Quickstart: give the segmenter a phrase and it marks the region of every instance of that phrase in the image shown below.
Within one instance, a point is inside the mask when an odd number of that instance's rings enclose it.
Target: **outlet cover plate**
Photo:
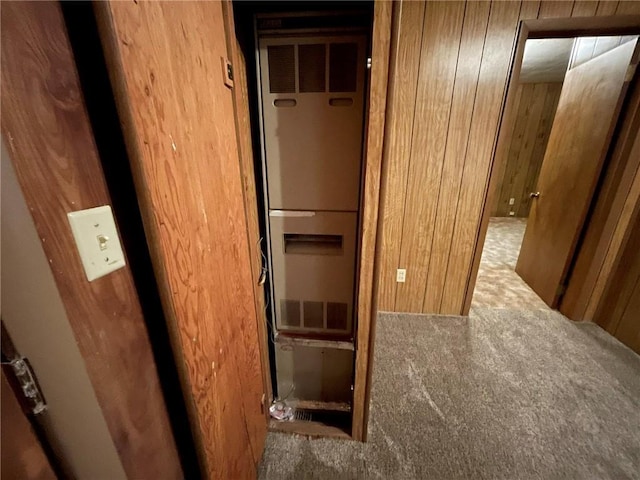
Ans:
[[[397,269],[397,275],[396,279],[398,283],[404,283],[406,279],[406,269]]]

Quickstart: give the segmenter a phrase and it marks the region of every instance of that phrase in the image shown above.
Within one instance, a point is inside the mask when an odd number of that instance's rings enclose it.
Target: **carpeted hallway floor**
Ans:
[[[575,324],[547,307],[513,271],[524,231],[524,221],[517,219],[491,219],[469,318],[403,314],[380,314],[377,328],[368,444],[328,439],[313,439],[270,432],[258,477],[268,480],[330,479],[407,479],[640,479],[640,357],[594,324]]]
[[[474,309],[469,318],[395,314],[381,314],[378,323],[368,444],[328,439],[313,440],[286,434],[270,433],[259,473],[260,479],[565,479],[615,479],[640,478],[640,357],[593,324],[574,324],[555,312]]]

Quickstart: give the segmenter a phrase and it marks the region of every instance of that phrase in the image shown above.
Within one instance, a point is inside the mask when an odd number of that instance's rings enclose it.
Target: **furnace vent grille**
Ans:
[[[281,323],[283,326],[294,327],[299,327],[301,324],[300,305],[300,301],[290,300],[281,300]]]
[[[295,93],[295,45],[278,45],[276,46],[268,46],[269,87],[271,93]]]
[[[345,331],[349,328],[348,313],[348,303],[312,301],[280,300],[280,310],[279,327],[288,330],[301,330],[320,331],[324,330],[335,331]]]
[[[357,70],[358,48],[357,43],[331,43],[330,48],[329,87],[329,92],[355,92],[357,87]]]
[[[299,88],[300,92],[324,92],[326,88],[325,84],[326,64],[326,44],[303,44],[298,46]]]
[[[327,91],[334,93],[356,92],[357,88],[358,68],[365,65],[358,65],[358,44],[353,42],[346,43],[329,43],[286,45],[271,45],[267,46],[268,62],[269,86],[270,93],[323,93]],[[296,68],[298,75],[298,85],[296,89]],[[327,83],[327,62],[329,70]],[[327,61],[327,49],[329,57]]]

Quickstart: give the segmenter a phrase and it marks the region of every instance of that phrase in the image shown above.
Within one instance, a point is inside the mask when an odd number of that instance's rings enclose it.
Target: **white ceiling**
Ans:
[[[548,39],[530,39],[526,41],[524,55],[520,75],[520,83],[533,83],[562,82],[564,78],[571,55],[572,49],[574,42],[573,38],[552,38]]]

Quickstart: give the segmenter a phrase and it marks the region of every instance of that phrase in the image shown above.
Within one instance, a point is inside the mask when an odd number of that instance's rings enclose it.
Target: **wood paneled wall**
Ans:
[[[603,301],[593,320],[636,352],[640,354],[640,254],[640,216],[635,211],[635,220],[630,237],[621,257],[610,287],[604,296]]]
[[[254,476],[266,432],[266,420],[261,405],[264,388],[262,375],[243,190],[232,90],[225,85],[221,59],[228,55],[224,18],[220,2],[110,2],[97,4],[99,22],[126,140],[160,291],[175,345],[206,478],[250,478]]]
[[[498,200],[494,207],[493,216],[506,216],[527,217],[531,204],[531,199],[529,195],[535,188],[545,152],[563,83],[525,83],[518,86],[514,108],[517,113],[515,122],[505,128],[512,128],[506,164],[503,170],[504,174],[500,183],[500,192]],[[514,204],[510,205],[510,198],[514,198]]]
[[[392,47],[391,81],[389,91],[380,224],[378,306],[379,310],[451,314],[462,314],[474,256],[508,77],[520,20],[557,17],[640,14],[640,2],[593,1],[435,2],[420,3],[405,1],[395,5],[399,17]],[[396,283],[397,268],[406,268],[406,283]]]
[[[1,8],[2,88],[2,132],[20,184],[40,238],[93,387],[127,477],[177,479],[183,476],[168,417],[137,292],[128,266],[92,282],[87,281],[66,216],[69,212],[111,203],[78,78],[75,62],[58,2],[5,2]]]

